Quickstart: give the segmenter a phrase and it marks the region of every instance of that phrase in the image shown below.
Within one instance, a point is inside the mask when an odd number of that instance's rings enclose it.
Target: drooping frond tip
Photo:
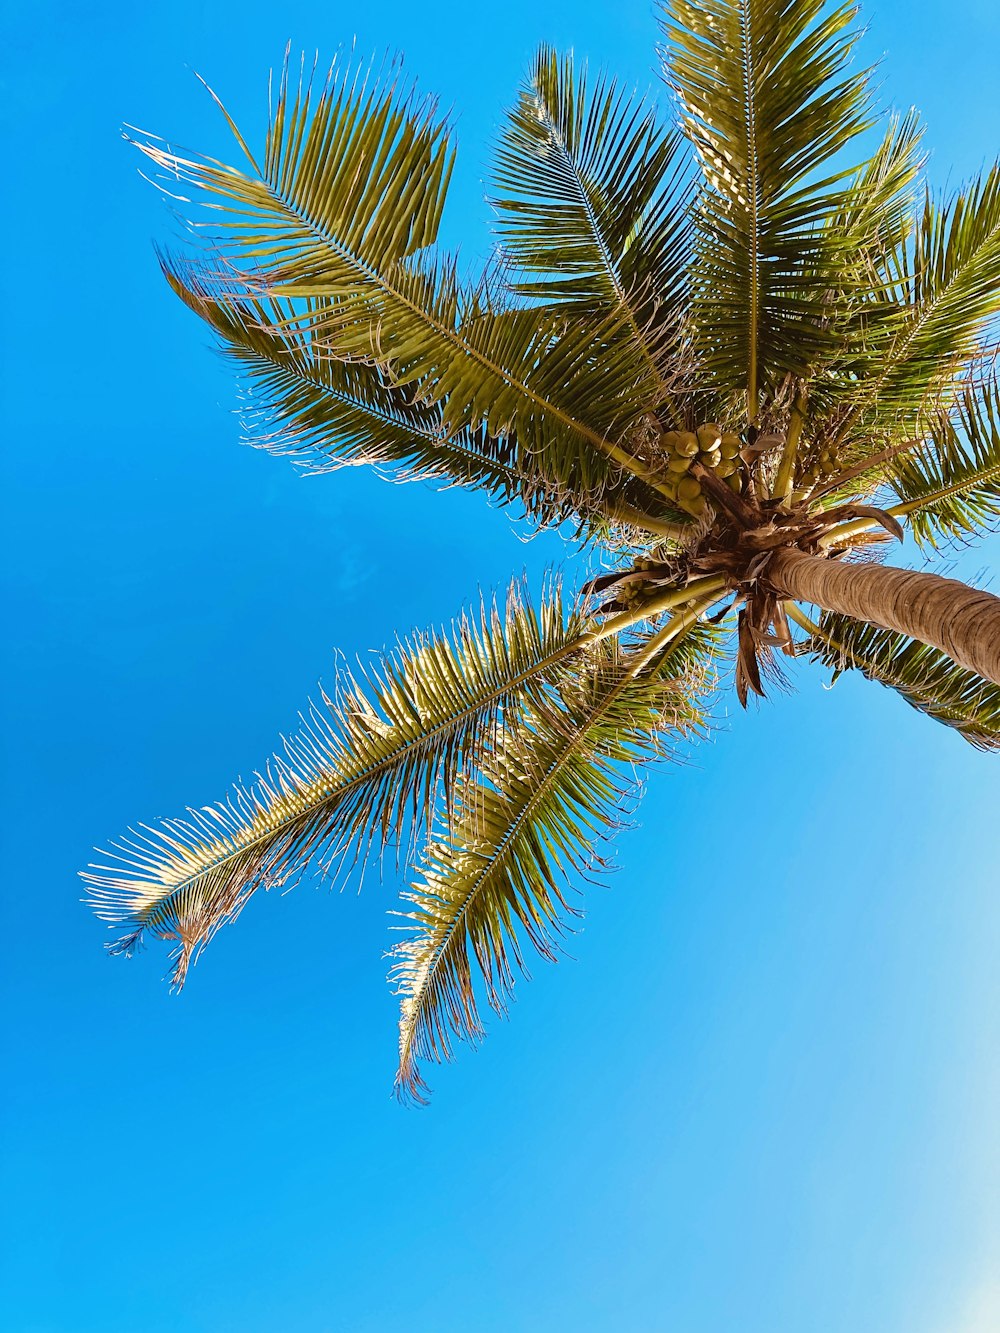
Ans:
[[[394,481],[433,481],[482,489],[501,505],[519,501],[539,524],[563,522],[569,512],[568,505],[517,466],[516,451],[509,442],[489,437],[483,430],[451,430],[439,405],[422,403],[413,389],[396,386],[384,369],[364,361],[337,358],[295,318],[294,303],[245,295],[237,297],[191,262],[160,254],[161,266],[173,291],[218,334],[225,352],[248,377],[243,417],[251,445],[278,456],[289,456],[310,473],[331,472],[346,466],[371,465]]]
[[[521,585],[514,583],[502,607],[484,603],[477,615],[464,615],[447,634],[428,633],[405,641],[376,667],[339,676],[332,698],[325,693],[251,787],[236,787],[225,801],[129,833],[109,850],[106,862],[84,872],[89,904],[102,920],[127,932],[111,949],[130,954],[147,933],[178,944],[172,982],[181,987],[192,961],[222,925],[234,920],[254,891],[290,884],[310,868],[324,875],[366,856],[371,846],[397,843],[403,856],[418,828],[429,826],[436,804],[450,802],[458,766],[472,762],[504,715],[546,688],[548,673],[579,645],[579,618],[564,613],[558,584],[550,583],[537,611],[532,608]]]
[[[422,856],[415,885],[405,896],[410,934],[392,950],[392,979],[401,998],[400,1051],[396,1093],[405,1100],[425,1101],[427,1090],[418,1062],[451,1058],[455,1039],[476,1041],[483,1031],[473,972],[480,973],[488,1005],[502,1014],[513,993],[517,974],[526,972],[525,947],[553,960],[569,908],[567,890],[572,878],[594,874],[605,866],[602,848],[618,827],[639,763],[675,753],[677,744],[700,727],[713,636],[711,627],[701,626],[647,664],[643,655],[650,638],[628,646],[613,640],[602,641],[553,684],[549,697],[531,701],[519,730],[497,729],[477,771],[460,774],[454,805],[439,824]]]

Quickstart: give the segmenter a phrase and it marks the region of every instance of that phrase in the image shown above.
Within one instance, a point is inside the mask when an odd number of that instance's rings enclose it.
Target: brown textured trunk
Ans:
[[[785,547],[776,551],[767,568],[766,578],[779,595],[814,604],[826,610],[846,615],[907,635],[942,650],[957,663],[1000,685],[1000,598],[957,581],[928,573],[869,564],[852,564],[811,556]]]

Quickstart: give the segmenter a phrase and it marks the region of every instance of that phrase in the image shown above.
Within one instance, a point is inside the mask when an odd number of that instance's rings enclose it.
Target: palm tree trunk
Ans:
[[[1000,685],[1000,598],[951,579],[928,573],[869,564],[851,564],[807,555],[794,549],[777,549],[767,567],[767,580],[779,595],[814,604],[819,607],[907,635],[942,650],[957,663]]]

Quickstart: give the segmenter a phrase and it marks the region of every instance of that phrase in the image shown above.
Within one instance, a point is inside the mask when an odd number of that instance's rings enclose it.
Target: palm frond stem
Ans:
[[[837,546],[849,541],[854,537],[868,532],[879,525],[874,518],[859,518],[850,520],[823,533],[817,539],[817,544],[822,548]],[[884,511],[896,516],[898,512],[898,507]]]
[[[642,621],[676,608],[693,599],[709,598],[708,607],[726,593],[728,586],[726,578],[720,575],[711,575],[692,581],[681,589],[671,589],[650,599],[637,611],[626,611],[606,622],[588,636],[584,635],[580,642],[597,642],[613,634],[619,633]]]
[[[821,637],[821,632],[818,625],[807,616],[794,600],[788,599],[781,603],[787,617],[812,636]]]
[[[899,516],[904,516],[928,508],[941,501],[971,489],[976,486],[1000,477],[1000,459],[969,477],[965,477],[954,483],[936,490],[913,500],[895,505],[886,512]]]
[[[602,503],[602,507],[609,518],[619,520],[632,526],[678,542],[685,540],[691,533],[692,524],[672,523],[667,520],[656,518],[641,511],[623,501],[608,501]]]
[[[805,422],[807,397],[805,387],[800,387],[793,400],[785,442],[775,478],[772,495],[787,502],[791,495],[800,439]]]
[[[744,105],[747,154],[747,188],[750,236],[754,239],[749,249],[750,273],[749,292],[747,397],[749,422],[755,425],[758,415],[758,346],[761,297],[761,258],[759,246],[760,221],[759,214],[761,189],[756,127],[756,102],[750,91],[754,82],[754,67],[751,36],[750,7],[746,0],[740,0],[740,50],[738,58],[741,68],[746,96]]]
[[[885,513],[894,517],[904,517],[930,507],[943,500],[970,489],[974,486],[1000,476],[1000,460],[976,474],[911,501],[898,503],[885,509]],[[819,544],[824,547],[838,545],[852,537],[868,531],[879,525],[873,517],[851,520],[842,525],[831,529],[819,538]]]

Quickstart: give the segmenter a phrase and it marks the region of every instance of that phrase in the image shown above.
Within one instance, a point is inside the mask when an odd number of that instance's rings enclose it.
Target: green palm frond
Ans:
[[[879,298],[898,281],[900,248],[912,234],[915,185],[924,159],[921,149],[923,127],[918,113],[912,109],[903,115],[890,115],[882,140],[871,156],[855,174],[846,190],[842,208],[833,219],[832,228],[837,233],[843,261],[868,268],[868,279],[857,284],[860,293],[869,300]]]
[[[645,408],[633,391],[648,367],[640,351],[618,335],[623,315],[612,313],[604,327],[575,327],[565,318],[540,319],[537,313],[508,309],[488,282],[466,291],[450,258],[426,253],[437,232],[451,160],[445,128],[392,84],[357,84],[349,70],[335,67],[314,105],[308,87],[291,98],[283,82],[269,128],[262,175],[248,174],[206,158],[183,156],[150,137],[138,145],[167,175],[207,195],[212,221],[204,284],[217,291],[226,286],[234,299],[282,299],[295,303],[289,326],[308,328],[330,357],[374,362],[426,404],[439,406],[449,433],[485,426],[490,436],[513,435],[549,485],[570,487],[587,498],[601,494],[626,474],[645,476],[647,470],[616,442]]]
[[[302,318],[332,356],[373,359],[386,366],[394,383],[408,386],[423,401],[439,405],[449,430],[484,428],[491,437],[515,438],[527,474],[537,474],[550,488],[571,490],[586,507],[597,507],[603,497],[624,486],[640,487],[645,509],[664,505],[661,485],[649,467],[620,442],[648,412],[649,401],[641,390],[651,377],[647,354],[627,335],[630,313],[615,309],[600,320],[580,322],[558,306],[518,308],[510,305],[506,289],[488,279],[471,289],[462,288],[451,260],[426,259],[397,268],[364,319],[355,318],[354,308],[334,301]]]
[[[846,190],[842,207],[829,225],[838,255],[838,275],[827,315],[831,334],[830,349],[812,377],[810,414],[816,427],[854,407],[860,385],[883,374],[890,345],[906,316],[905,255],[914,229],[915,185],[923,159],[920,150],[923,129],[916,111],[900,116],[890,116],[884,136],[869,160],[857,171]],[[871,448],[870,432],[850,441],[854,454]]]
[[[897,691],[915,709],[957,731],[966,740],[976,748],[987,751],[1000,750],[1000,687],[959,666],[939,650],[911,638],[842,616],[824,613],[809,644],[816,658],[839,674],[843,670],[858,669],[867,677]]]
[[[422,400],[440,405],[450,430],[481,425],[493,436],[515,436],[537,470],[554,482],[596,497],[630,473],[645,479],[649,471],[617,443],[632,422],[646,414],[646,399],[635,390],[650,373],[642,351],[620,335],[629,315],[614,310],[601,322],[582,325],[556,306],[545,309],[511,307],[501,285],[486,280],[470,290],[460,284],[453,261],[435,256],[399,266],[367,290],[368,305],[359,316],[354,304],[335,300],[301,317],[333,356],[370,358],[386,366],[395,383],[411,386]],[[281,294],[322,298],[332,295],[318,286],[308,290],[286,285]]]
[[[908,318],[898,343],[889,352],[884,379],[873,382],[867,393],[877,393],[880,414],[922,406],[934,390],[947,384],[959,367],[979,352],[985,328],[1000,312],[1000,165],[995,165],[941,205],[928,193],[913,242],[908,288],[909,304]]]
[[[335,696],[312,708],[300,732],[284,741],[283,754],[274,757],[252,788],[237,787],[225,801],[129,834],[110,850],[111,864],[94,866],[84,874],[90,902],[101,919],[127,930],[113,950],[131,953],[145,933],[180,942],[173,982],[182,985],[191,961],[222,925],[234,919],[255,890],[288,884],[312,864],[325,874],[345,858],[364,856],[372,841],[404,840],[414,825],[429,824],[437,800],[449,801],[457,767],[479,753],[499,723],[516,732],[518,712],[545,691],[553,671],[580,643],[581,622],[576,614],[564,614],[557,585],[551,586],[535,613],[516,583],[509,591],[504,609],[485,605],[477,618],[466,616],[455,624],[450,635],[426,634],[405,643],[359,679],[347,672],[338,680]]]
[[[314,473],[363,464],[385,468],[393,480],[435,480],[485,490],[498,504],[521,503],[539,523],[558,524],[573,511],[538,480],[519,468],[516,449],[509,441],[491,439],[484,430],[449,433],[439,407],[418,402],[413,394],[390,382],[377,366],[358,361],[343,361],[328,355],[292,317],[287,302],[232,299],[226,292],[214,293],[189,266],[164,258],[163,269],[173,291],[219,335],[227,353],[247,376],[250,443],[271,453],[291,457]]]
[[[394,948],[392,976],[402,997],[398,1086],[401,1095],[422,1101],[426,1090],[417,1061],[450,1057],[454,1039],[476,1039],[482,1031],[473,984],[473,965],[483,974],[488,1002],[501,1012],[512,991],[516,971],[524,971],[523,944],[527,940],[543,957],[554,958],[559,916],[568,909],[564,886],[569,875],[591,873],[603,865],[599,849],[620,822],[637,763],[669,754],[671,746],[701,724],[699,701],[713,632],[701,625],[646,665],[651,639],[625,649],[619,641],[600,642],[577,669],[555,682],[550,698],[532,700],[518,732],[498,732],[477,774],[462,773],[453,810],[422,856],[417,884],[404,895],[413,933]]]
[[[990,521],[995,457],[992,364],[996,349],[984,345],[1000,306],[1000,174],[995,168],[942,207],[927,196],[919,219],[908,221],[902,212],[917,163],[919,124],[913,113],[888,131],[882,147],[860,176],[838,225],[844,232],[844,267],[858,271],[854,301],[843,301],[842,348],[811,385],[813,424],[831,436],[843,465],[843,480],[837,476],[821,489],[833,502],[889,484],[914,503],[893,512],[908,514],[918,509],[917,500],[934,496],[929,514],[913,523],[918,540],[930,541],[935,530],[955,537]],[[865,229],[882,215],[866,249]]]
[[[561,56],[544,45],[536,56],[527,82],[504,128],[497,157],[499,231],[504,246],[517,271],[511,288],[522,295],[570,304],[574,320],[594,311],[624,310],[631,316],[625,330],[651,362],[652,384],[638,390],[654,407],[665,391],[663,366],[676,350],[679,312],[684,303],[690,246],[690,171],[679,161],[680,136],[662,126],[653,107],[626,94],[616,83],[600,78],[591,90],[585,68],[577,71],[572,55]]]
[[[911,243],[899,251],[896,287],[899,303],[897,326],[891,339],[878,347],[883,369],[860,386],[848,422],[864,427],[900,421],[912,426],[960,386],[960,371],[979,355],[987,328],[1000,312],[1000,166],[995,165],[942,204],[928,192]]]
[[[901,455],[891,469],[891,485],[902,503],[893,512],[909,515],[909,526],[918,543],[935,547],[941,539],[966,540],[996,526],[1000,520],[1000,382],[995,373],[981,384],[967,384],[950,415],[941,417],[918,450]]]
[[[829,224],[844,204],[843,169],[831,163],[867,124],[868,108],[865,73],[847,69],[855,38],[848,28],[857,9],[847,4],[826,12],[825,0],[672,0],[664,15],[666,77],[681,98],[685,130],[698,151],[705,182],[698,209],[699,243],[693,274],[699,347],[706,365],[720,384],[746,392],[750,420],[757,418],[761,390],[773,389],[786,372],[802,376],[831,347],[821,311],[838,284],[837,250]]]
[[[289,304],[278,300],[236,299],[226,291],[211,290],[203,276],[185,263],[162,256],[163,270],[174,292],[219,335],[225,351],[246,375],[249,390],[244,413],[251,444],[275,455],[291,457],[314,473],[332,471],[344,466],[372,465],[395,481],[428,480],[485,490],[497,504],[521,506],[538,526],[557,526],[568,519],[586,540],[604,532],[630,509],[657,523],[687,520],[639,479],[626,473],[596,495],[544,477],[512,432],[495,438],[485,425],[454,431],[445,420],[440,405],[422,401],[412,389],[399,387],[377,364],[334,357],[312,330],[290,314]]]
[[[615,309],[602,319],[590,322],[576,321],[570,312],[554,306],[544,309],[488,309],[463,319],[460,329],[464,346],[480,360],[485,372],[468,402],[461,374],[447,364],[438,371],[435,396],[445,401],[449,420],[472,422],[483,418],[490,433],[514,434],[542,473],[597,500],[632,473],[645,479],[648,468],[618,443],[663,395],[654,381],[647,351],[632,337],[633,315],[627,308]],[[653,480],[646,488],[650,504],[664,505]]]

